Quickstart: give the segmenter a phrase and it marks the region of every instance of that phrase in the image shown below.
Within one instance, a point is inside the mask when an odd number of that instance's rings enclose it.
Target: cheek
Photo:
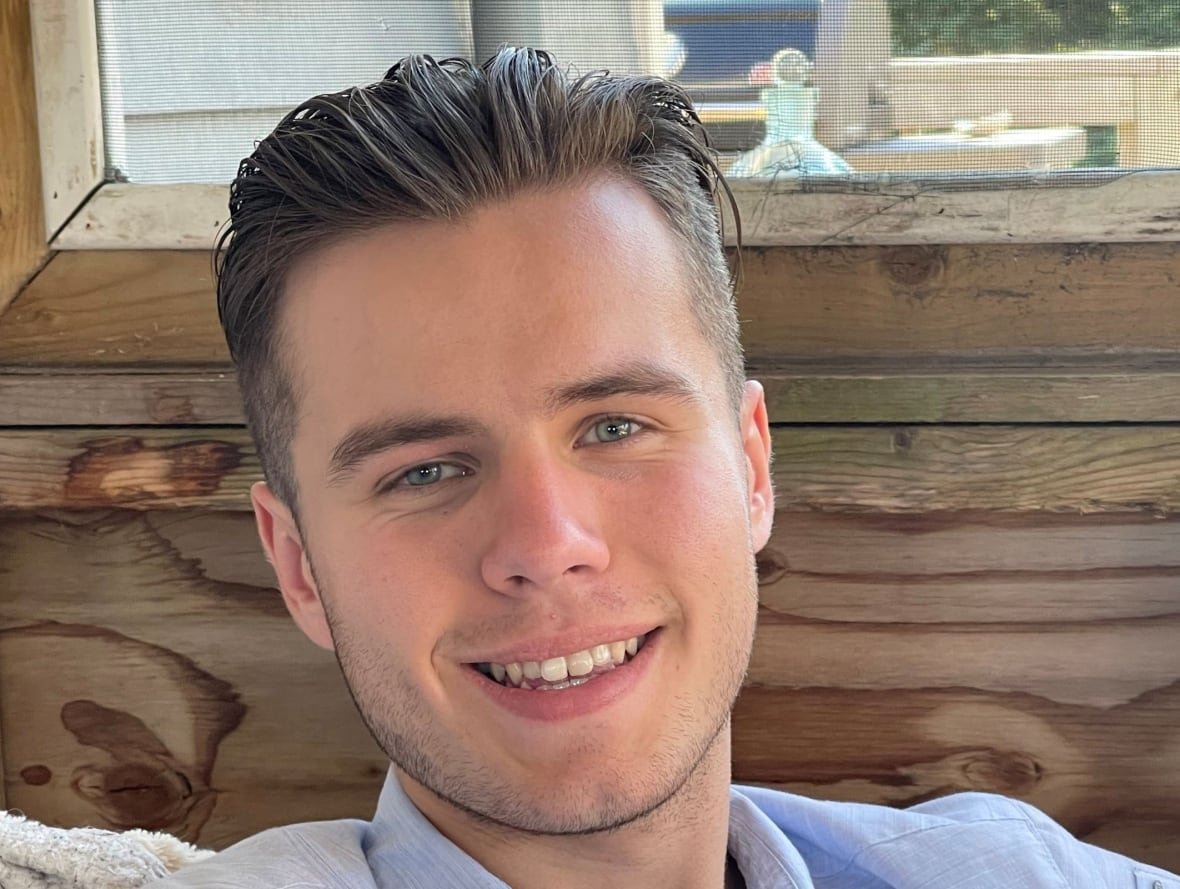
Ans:
[[[643,502],[633,506],[632,513],[638,519],[632,531],[633,539],[644,540],[673,566],[692,566],[691,570],[700,573],[700,579],[733,582],[737,568],[751,558],[748,512],[745,505],[745,479],[718,460],[716,450],[706,460],[691,461],[661,469],[659,479],[645,492]]]
[[[459,603],[454,601],[455,579],[444,576],[443,569],[449,562],[445,554],[433,551],[428,543],[410,541],[386,528],[354,529],[325,542],[329,555],[325,571],[317,558],[316,567],[333,620],[355,640],[363,640],[367,648],[376,648],[386,651],[388,657],[404,660],[411,653],[420,654],[433,648]]]
[[[693,652],[694,675],[707,684],[721,683],[725,697],[734,678],[744,672],[753,637],[757,611],[757,586],[745,495],[745,479],[723,469],[707,471],[698,466],[669,480],[667,495],[646,520],[649,538],[655,573],[666,585],[679,610],[680,638],[685,650]]]

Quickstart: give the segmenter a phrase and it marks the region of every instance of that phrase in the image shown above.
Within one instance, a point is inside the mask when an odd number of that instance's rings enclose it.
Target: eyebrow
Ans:
[[[644,362],[638,362],[626,366],[619,370],[598,375],[551,390],[545,398],[545,407],[549,413],[554,414],[580,403],[627,395],[652,396],[694,405],[704,403],[704,396],[700,388],[684,375]]]
[[[365,460],[374,455],[396,447],[460,436],[473,436],[487,430],[482,425],[464,418],[443,416],[419,416],[404,418],[391,418],[370,422],[353,428],[336,445],[329,460],[328,479],[330,485],[338,485],[348,480]]]

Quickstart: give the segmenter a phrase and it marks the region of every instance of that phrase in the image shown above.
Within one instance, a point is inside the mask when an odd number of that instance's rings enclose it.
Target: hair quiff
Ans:
[[[619,174],[638,184],[657,202],[683,246],[689,281],[697,282],[692,306],[702,330],[716,348],[736,404],[744,375],[731,283],[721,246],[716,195],[719,185],[729,196],[687,94],[675,84],[654,76],[619,76],[600,71],[575,79],[542,50],[505,48],[480,66],[459,58],[438,61],[427,55],[412,55],[396,63],[380,82],[311,98],[290,112],[241,164],[230,191],[230,220],[218,243],[218,310],[231,355],[237,365],[247,417],[268,482],[283,501],[296,510],[297,494],[289,452],[297,421],[298,399],[289,354],[284,353],[278,314],[287,274],[298,260],[345,238],[394,221],[456,221],[474,209],[527,190],[571,183],[598,173]]]

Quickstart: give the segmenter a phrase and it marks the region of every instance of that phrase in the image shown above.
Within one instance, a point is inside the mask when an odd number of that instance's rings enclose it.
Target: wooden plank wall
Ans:
[[[745,252],[741,307],[750,366],[771,392],[779,508],[775,536],[760,557],[761,622],[749,678],[735,715],[735,777],[809,794],[903,805],[958,790],[995,790],[1029,799],[1087,839],[1180,870],[1180,299],[1176,250],[1161,245],[769,248]],[[368,813],[384,767],[327,657],[301,638],[286,616],[254,539],[246,488],[258,474],[215,319],[209,257],[205,253],[112,251],[60,253],[0,318],[0,720],[7,804],[54,823],[163,828],[218,847],[273,823]]]

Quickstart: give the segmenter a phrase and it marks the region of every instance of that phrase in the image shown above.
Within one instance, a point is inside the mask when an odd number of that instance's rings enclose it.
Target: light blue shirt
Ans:
[[[761,788],[733,786],[730,799],[729,848],[750,889],[1180,889],[1180,877],[1078,841],[1040,811],[1017,801],[989,794],[964,793],[928,802],[907,810],[852,803],[823,802]],[[155,889],[395,889],[503,889],[507,886],[439,833],[414,807],[390,771],[373,821],[345,820],[300,824],[267,830],[151,886]]]

